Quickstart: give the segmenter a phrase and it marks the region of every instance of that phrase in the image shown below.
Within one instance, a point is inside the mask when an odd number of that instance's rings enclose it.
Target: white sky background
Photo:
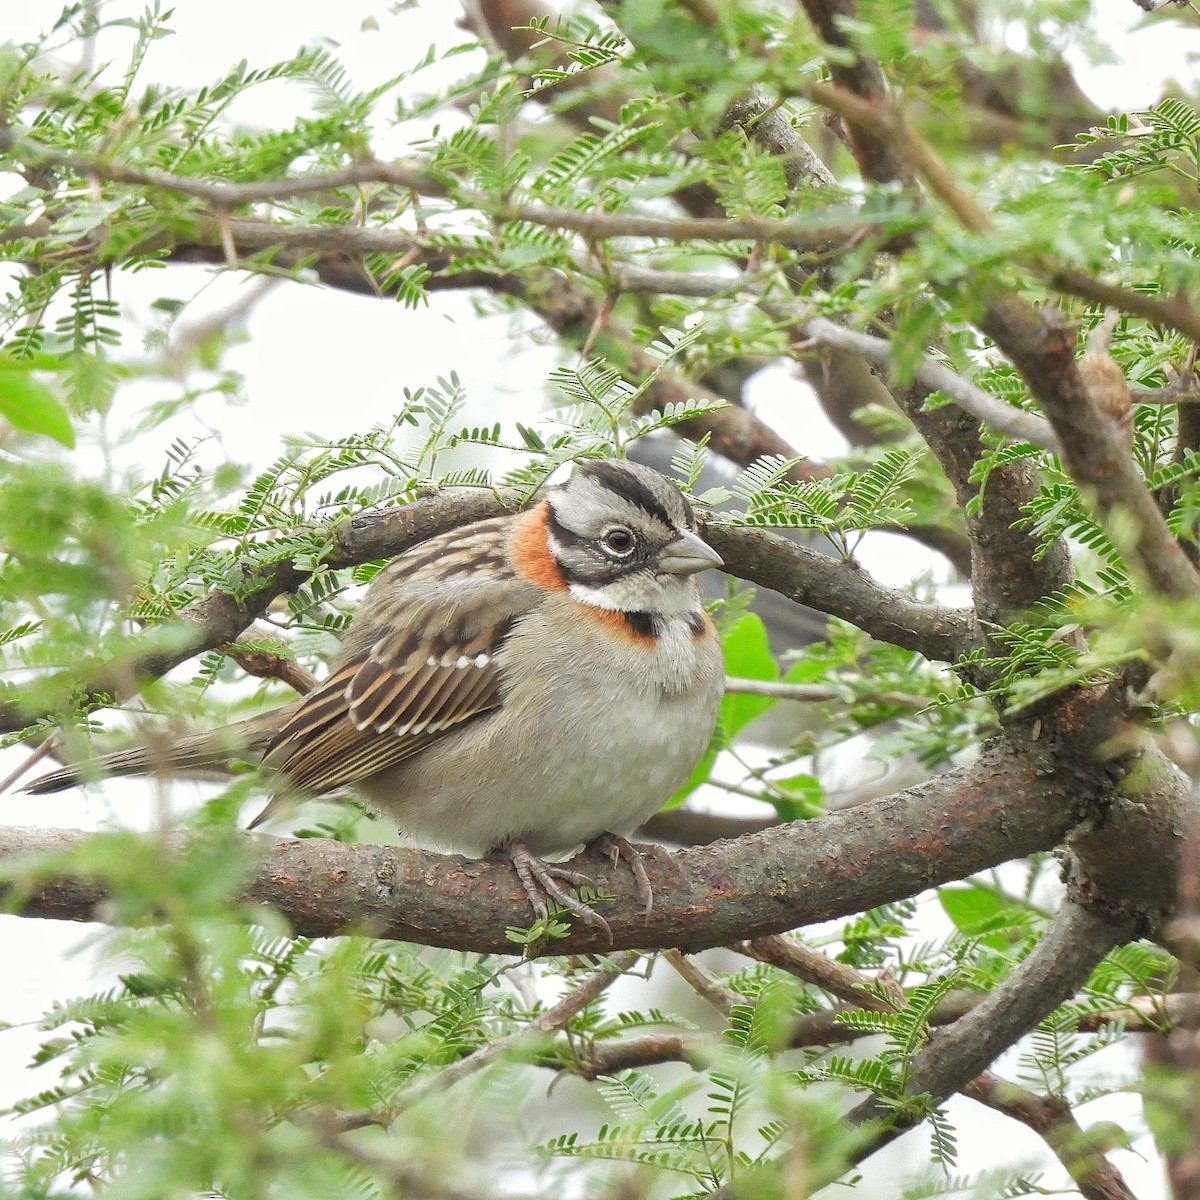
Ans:
[[[373,299],[284,283],[254,307],[243,343],[227,352],[224,365],[244,374],[248,407],[232,409],[216,398],[200,404],[200,423],[183,432],[220,431],[213,454],[262,468],[282,450],[281,432],[310,431],[333,437],[364,430],[401,407],[403,387],[416,388],[456,370],[472,401],[462,424],[531,419],[547,405],[546,375],[561,359],[552,337],[530,338],[517,330],[537,330],[537,319],[525,314],[478,318],[467,295],[444,293],[416,312]],[[177,0],[171,25],[176,35],[153,44],[142,78],[189,88],[211,83],[242,56],[254,67],[281,61],[306,44],[327,38],[356,81],[367,87],[414,63],[432,42],[442,49],[469,40],[454,24],[460,6],[440,0],[394,15],[386,3],[315,0]],[[87,993],[112,978],[111,967],[98,969],[87,947],[94,936],[77,926],[0,916],[0,1022],[34,1022],[55,998]],[[1102,107],[1138,107],[1160,96],[1165,78],[1192,79],[1197,40],[1169,21],[1130,33],[1142,16],[1131,0],[1101,0],[1097,22],[1124,62],[1096,68],[1075,62],[1085,88]],[[183,330],[245,297],[247,283],[198,266],[120,276],[114,287],[134,330],[146,331],[160,323],[148,304],[160,294],[193,301],[181,324]],[[760,415],[802,450],[818,458],[838,453],[844,446],[805,391],[784,369],[770,369],[753,382],[749,396]],[[138,824],[149,817],[123,784],[118,811],[100,790],[37,798],[2,796],[3,823],[85,828]],[[963,1169],[1019,1163],[1050,1167],[1045,1148],[1032,1132],[963,1102],[955,1102]],[[0,1033],[0,1107],[51,1082],[25,1070],[39,1033],[27,1026]],[[234,112],[243,123],[268,125],[286,123],[306,98],[292,85],[269,85],[251,92]],[[915,547],[907,541],[874,534],[861,554],[868,569],[889,583],[903,584],[912,576]],[[0,17],[0,39],[25,40],[52,24],[61,7],[57,0],[8,0]],[[879,1200],[894,1193],[894,1172],[925,1158],[920,1138],[904,1138],[890,1163],[872,1163],[859,1194]],[[1138,1195],[1148,1200],[1167,1194],[1148,1139],[1137,1154],[1120,1153],[1117,1163]],[[139,408],[199,382],[195,374],[185,381],[150,380],[125,389],[116,410],[116,427],[132,423]],[[163,448],[181,430],[175,425],[142,441],[121,462],[148,475],[161,470]],[[421,94],[467,72],[470,60],[458,58],[416,76],[407,94]],[[1137,1107],[1129,1100],[1094,1103],[1080,1113],[1084,1122],[1127,1118]],[[96,61],[121,61],[129,34],[118,31],[99,42]],[[404,154],[408,146],[384,130],[374,149],[382,156]],[[141,5],[112,0],[104,14],[137,16]],[[20,762],[20,751],[0,753],[0,778]],[[1130,1069],[1129,1058],[1096,1059],[1095,1068]],[[138,353],[138,333],[128,337],[122,355]],[[373,17],[378,29],[362,28]]]

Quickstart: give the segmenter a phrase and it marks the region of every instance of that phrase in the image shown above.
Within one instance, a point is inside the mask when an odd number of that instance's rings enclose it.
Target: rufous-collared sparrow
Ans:
[[[118,775],[218,761],[250,750],[294,792],[313,795],[349,784],[417,841],[478,856],[499,850],[509,855],[536,912],[545,917],[547,895],[593,924],[603,919],[562,887],[586,877],[543,860],[601,839],[632,868],[648,911],[653,898],[641,860],[626,838],[681,786],[710,742],[722,689],[724,660],[712,621],[704,611],[694,574],[722,561],[697,535],[694,513],[676,486],[648,467],[622,460],[588,460],[526,512],[477,522],[420,543],[385,566],[371,582],[324,681],[298,701],[235,726],[179,740],[161,753],[138,748],[101,758],[86,768]],[[27,790],[47,793],[79,782],[80,770],[69,767],[39,778]],[[288,796],[278,792],[251,827],[275,813]]]

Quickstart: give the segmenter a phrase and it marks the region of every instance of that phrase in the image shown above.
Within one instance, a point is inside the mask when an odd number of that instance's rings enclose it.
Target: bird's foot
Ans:
[[[553,899],[557,904],[578,916],[584,923],[603,930],[611,942],[612,936],[608,923],[590,906],[572,896],[560,885],[559,881],[577,886],[584,884],[595,886],[589,876],[562,866],[547,863],[532,852],[522,842],[512,842],[505,848],[506,852],[538,917],[545,921],[548,917],[547,898]]]
[[[606,833],[593,840],[590,846],[610,855],[613,869],[615,869],[619,860],[623,859],[629,866],[634,878],[639,898],[643,903],[645,915],[649,915],[653,908],[653,890],[648,877],[641,852],[625,838],[611,833]]]

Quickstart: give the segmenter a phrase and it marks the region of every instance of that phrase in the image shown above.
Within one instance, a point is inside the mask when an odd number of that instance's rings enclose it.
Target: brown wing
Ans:
[[[499,678],[493,658],[507,630],[507,623],[456,647],[439,639],[424,639],[416,651],[401,661],[388,658],[385,645],[374,648],[382,652],[364,661],[350,661],[309,695],[266,752],[264,762],[287,775],[298,787],[313,793],[326,791],[372,774],[415,753],[455,727],[500,705]]]
[[[440,538],[393,562],[378,578],[362,604],[330,677],[306,696],[264,754],[264,763],[280,771],[301,789],[315,794],[361,779],[411,756],[457,727],[501,705],[500,680],[494,659],[514,620],[537,602],[538,589],[504,568],[495,532],[481,522],[479,537],[470,539],[475,566],[489,568],[465,573],[463,537],[441,555],[432,552]]]

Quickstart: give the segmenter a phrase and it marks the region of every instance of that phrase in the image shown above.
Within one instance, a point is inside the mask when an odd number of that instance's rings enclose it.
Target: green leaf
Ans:
[[[70,448],[76,444],[67,410],[46,386],[37,381],[29,370],[9,363],[0,363],[0,414],[15,428],[26,432],[45,435]]]
[[[779,679],[778,667],[770,652],[766,630],[762,620],[755,614],[748,612],[727,628],[723,635],[726,672],[731,676],[772,681]],[[727,734],[730,738],[777,702],[773,698],[738,694],[727,694],[722,701],[721,720]]]
[[[783,779],[771,779],[771,792],[764,793],[764,798],[774,806],[781,819],[785,821],[808,819],[821,815],[824,810],[824,790],[818,778],[806,772]]]
[[[1012,906],[993,890],[976,885],[948,886],[938,889],[938,896],[944,910],[961,934],[977,939],[983,944],[1000,951],[1009,947],[1011,939],[998,930],[1018,923],[1024,928],[1027,923],[1011,912]]]
[[[981,922],[995,917],[1004,905],[994,891],[973,885],[963,886],[946,886],[938,889],[938,896],[944,910],[961,932],[969,933]]]

